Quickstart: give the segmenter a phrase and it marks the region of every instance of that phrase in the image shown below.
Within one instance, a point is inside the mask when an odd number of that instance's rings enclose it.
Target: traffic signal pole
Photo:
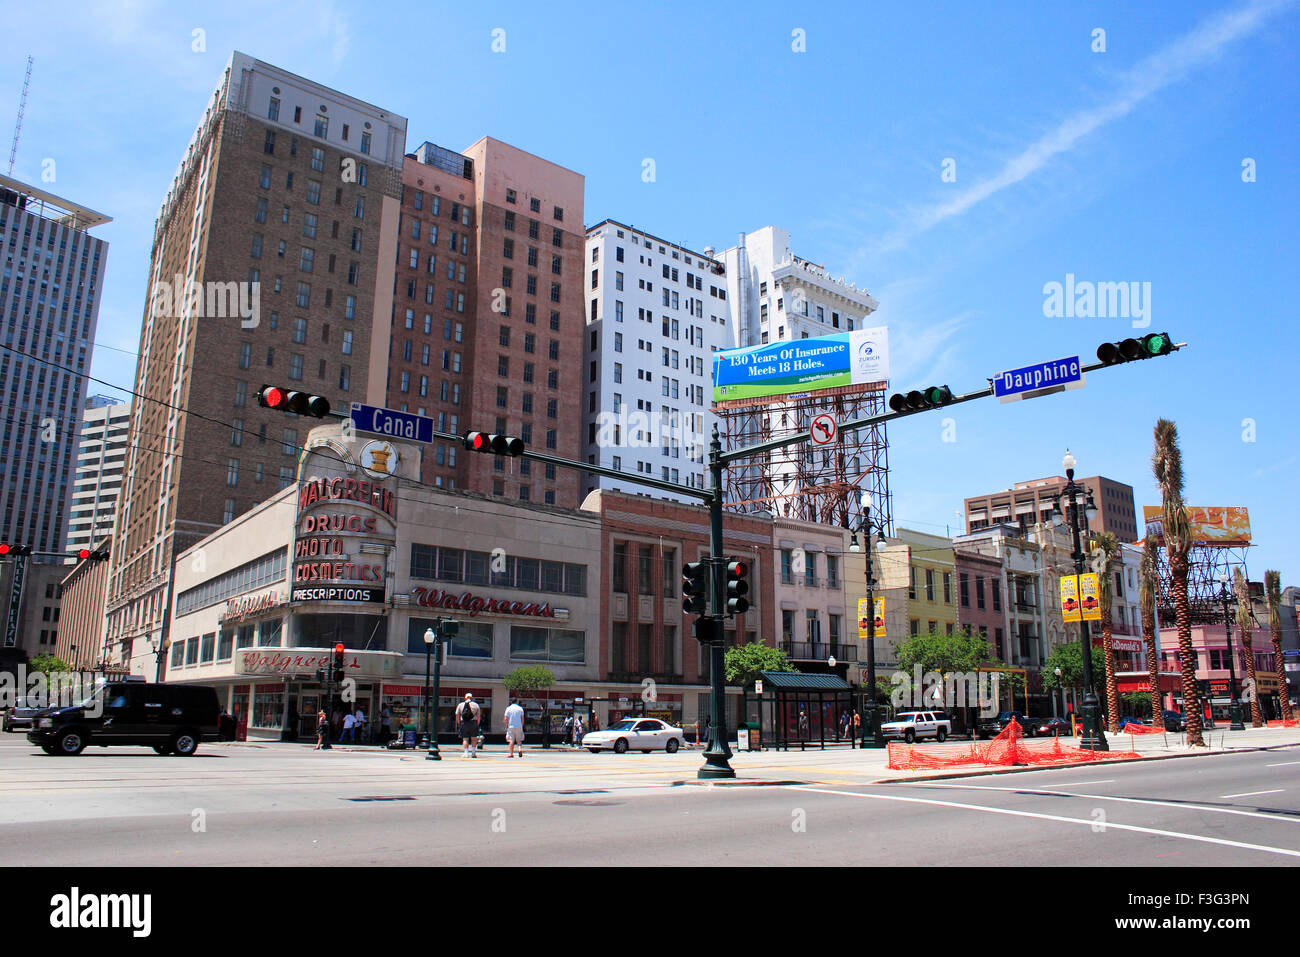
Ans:
[[[723,622],[727,604],[726,559],[724,555],[722,471],[724,467],[718,428],[715,422],[710,447],[710,465],[711,487],[708,502],[710,526],[711,613],[708,617],[712,620],[710,654],[710,736],[704,764],[697,773],[699,779],[735,778],[735,772],[728,763],[733,753],[729,750],[725,698],[725,655]]]

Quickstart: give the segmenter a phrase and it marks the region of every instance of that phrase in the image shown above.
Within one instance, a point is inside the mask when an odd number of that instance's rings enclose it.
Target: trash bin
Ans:
[[[762,751],[761,727],[759,722],[747,722],[746,727],[748,732],[749,750],[754,751]]]

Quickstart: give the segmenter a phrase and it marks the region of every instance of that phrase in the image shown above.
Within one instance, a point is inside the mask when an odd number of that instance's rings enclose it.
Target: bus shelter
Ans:
[[[852,719],[855,709],[855,689],[838,675],[764,671],[761,676],[762,693],[747,693],[745,708],[747,720],[758,727],[761,741],[767,746],[782,750],[812,747],[826,748],[827,744],[846,743],[853,747]],[[844,716],[848,718],[848,732],[844,732]]]

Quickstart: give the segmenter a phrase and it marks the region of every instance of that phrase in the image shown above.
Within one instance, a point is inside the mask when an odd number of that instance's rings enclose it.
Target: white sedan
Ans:
[[[633,748],[649,754],[652,750],[664,749],[668,753],[674,753],[686,743],[681,729],[654,718],[626,718],[605,730],[584,734],[581,745],[594,753],[604,749],[611,749],[616,753],[623,753]]]

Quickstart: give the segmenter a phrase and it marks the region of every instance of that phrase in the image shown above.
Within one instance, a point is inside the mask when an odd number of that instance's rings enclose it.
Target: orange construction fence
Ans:
[[[1267,727],[1273,728],[1276,727],[1286,727],[1291,728],[1300,727],[1300,719],[1294,719],[1290,720],[1271,720],[1267,722]]]
[[[1117,733],[1122,734],[1138,735],[1145,734],[1163,734],[1167,732],[1163,725],[1157,727],[1143,724],[1129,723],[1120,729]]]
[[[1061,739],[1026,741],[1019,723],[1013,719],[997,737],[986,743],[976,741],[966,745],[917,746],[893,741],[888,746],[888,768],[895,770],[934,770],[973,765],[1012,766],[1039,766],[1066,765],[1116,759],[1132,759],[1142,756],[1134,752],[1113,751],[1099,752],[1060,744]]]

